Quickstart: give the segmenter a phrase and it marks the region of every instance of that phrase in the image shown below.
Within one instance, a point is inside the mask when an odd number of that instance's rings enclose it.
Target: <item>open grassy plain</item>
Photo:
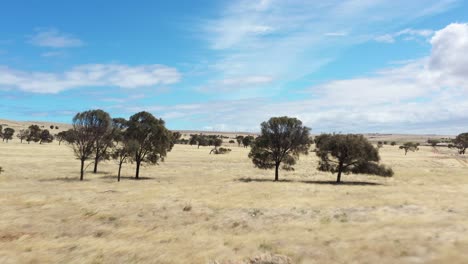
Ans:
[[[255,169],[247,157],[248,149],[231,146],[232,152],[226,155],[208,155],[210,148],[176,145],[165,162],[157,166],[143,167],[141,174],[144,179],[137,181],[131,179],[135,169],[132,164],[125,165],[122,172],[125,177],[120,183],[116,183],[117,166],[111,161],[101,164],[99,174],[86,173],[84,182],[78,181],[79,163],[73,156],[70,148],[64,145],[21,144],[16,140],[7,144],[0,142],[0,165],[5,171],[0,177],[0,263],[238,263],[254,256],[270,253],[288,256],[292,263],[468,263],[468,160],[445,148],[437,151],[430,147],[421,147],[420,152],[404,154],[398,147],[386,146],[380,150],[383,162],[394,169],[396,175],[392,178],[357,175],[344,175],[344,184],[335,185],[326,181],[335,181],[335,175],[316,171],[317,159],[314,154],[302,157],[293,172],[280,172],[281,182],[272,182],[274,172]]]

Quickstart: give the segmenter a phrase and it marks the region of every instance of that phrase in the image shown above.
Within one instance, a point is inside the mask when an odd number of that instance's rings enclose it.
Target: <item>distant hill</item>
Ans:
[[[386,141],[389,143],[392,141],[396,141],[398,143],[407,142],[409,141],[423,143],[427,142],[427,139],[431,139],[454,138],[454,136],[447,135],[425,134],[400,134],[378,133],[364,133],[362,134],[372,142],[382,141]],[[18,131],[21,129],[25,129],[34,124],[44,129],[48,129],[54,134],[72,128],[71,124],[53,122],[43,121],[15,121],[3,119],[0,119],[0,124],[3,128],[10,127]],[[185,130],[174,130],[180,132],[184,138],[188,138],[190,134],[220,135],[226,136],[232,138],[233,138],[237,135],[251,135],[255,136],[259,135],[258,133],[248,132],[223,132],[219,131]],[[50,126],[54,126],[54,129],[50,129]],[[59,129],[55,129],[56,126]]]
[[[31,125],[37,125],[43,129],[47,129],[49,130],[54,134],[72,128],[72,125],[70,124],[61,123],[44,121],[15,121],[3,119],[0,119],[0,125],[4,126],[3,127],[3,128],[8,127],[14,128],[16,132],[22,129],[26,129],[27,128]],[[55,127],[52,129],[49,127],[51,126]],[[55,128],[58,127],[58,129]]]

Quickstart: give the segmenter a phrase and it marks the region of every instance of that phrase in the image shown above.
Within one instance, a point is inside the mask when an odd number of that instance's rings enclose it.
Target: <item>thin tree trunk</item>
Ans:
[[[278,162],[276,162],[275,167],[275,180],[273,181],[278,181],[279,179],[279,167],[280,163]]]
[[[121,175],[121,171],[122,163],[119,164],[118,175],[118,182],[120,182]]]
[[[139,179],[139,174],[141,161],[137,161],[136,164],[136,172],[135,179]]]
[[[343,162],[340,161],[338,169],[337,182],[338,183],[342,182],[341,181],[341,176],[343,168]]]
[[[83,181],[84,171],[84,161],[82,158],[81,163],[80,177],[80,181]]]
[[[94,168],[93,173],[97,173],[97,169],[99,160],[99,157],[97,153],[96,154],[94,165]]]

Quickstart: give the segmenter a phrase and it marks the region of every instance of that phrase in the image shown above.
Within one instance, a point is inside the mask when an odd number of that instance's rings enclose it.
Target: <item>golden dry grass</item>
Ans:
[[[393,167],[396,173],[393,179],[359,175],[344,175],[344,181],[351,184],[336,185],[324,183],[336,179],[333,175],[316,171],[317,160],[313,153],[301,159],[294,172],[282,172],[280,178],[288,181],[272,183],[273,172],[255,169],[247,157],[248,149],[234,147],[228,155],[208,155],[209,149],[177,145],[162,165],[142,168],[142,176],[149,179],[137,181],[125,178],[118,184],[115,178],[116,166],[112,161],[101,165],[99,174],[86,173],[84,182],[77,181],[79,164],[68,147],[55,143],[48,145],[12,143],[0,144],[0,161],[5,171],[0,176],[0,263],[205,263],[238,261],[267,252],[289,256],[296,263],[467,263],[468,257],[468,161],[446,148],[435,153],[431,147],[422,147],[420,151],[406,155],[396,147],[385,146],[381,151],[383,162]],[[123,176],[132,176],[134,167],[127,164],[123,169]]]

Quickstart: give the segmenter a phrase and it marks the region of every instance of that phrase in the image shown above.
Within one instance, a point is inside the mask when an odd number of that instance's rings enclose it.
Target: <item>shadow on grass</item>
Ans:
[[[38,181],[43,182],[51,182],[55,181],[72,182],[80,182],[80,180],[79,177],[67,178],[69,177],[65,177],[63,178],[46,179],[41,179]],[[89,179],[84,178],[81,182],[85,182],[89,181]]]
[[[133,180],[137,181],[142,180],[155,180],[155,178],[149,177],[139,177],[137,180],[136,178],[132,176],[133,177],[127,176],[121,176],[120,179],[123,180]],[[100,177],[102,179],[112,179],[117,181],[117,176],[115,175],[108,175]]]
[[[278,181],[279,182],[294,182],[310,184],[327,185],[340,185],[361,186],[380,186],[384,184],[371,182],[355,181],[343,181],[339,183],[335,181],[324,181],[302,180],[293,180],[283,179]],[[244,182],[248,183],[249,182],[276,182],[272,179],[244,178],[238,178],[240,179],[236,179],[236,181]]]

